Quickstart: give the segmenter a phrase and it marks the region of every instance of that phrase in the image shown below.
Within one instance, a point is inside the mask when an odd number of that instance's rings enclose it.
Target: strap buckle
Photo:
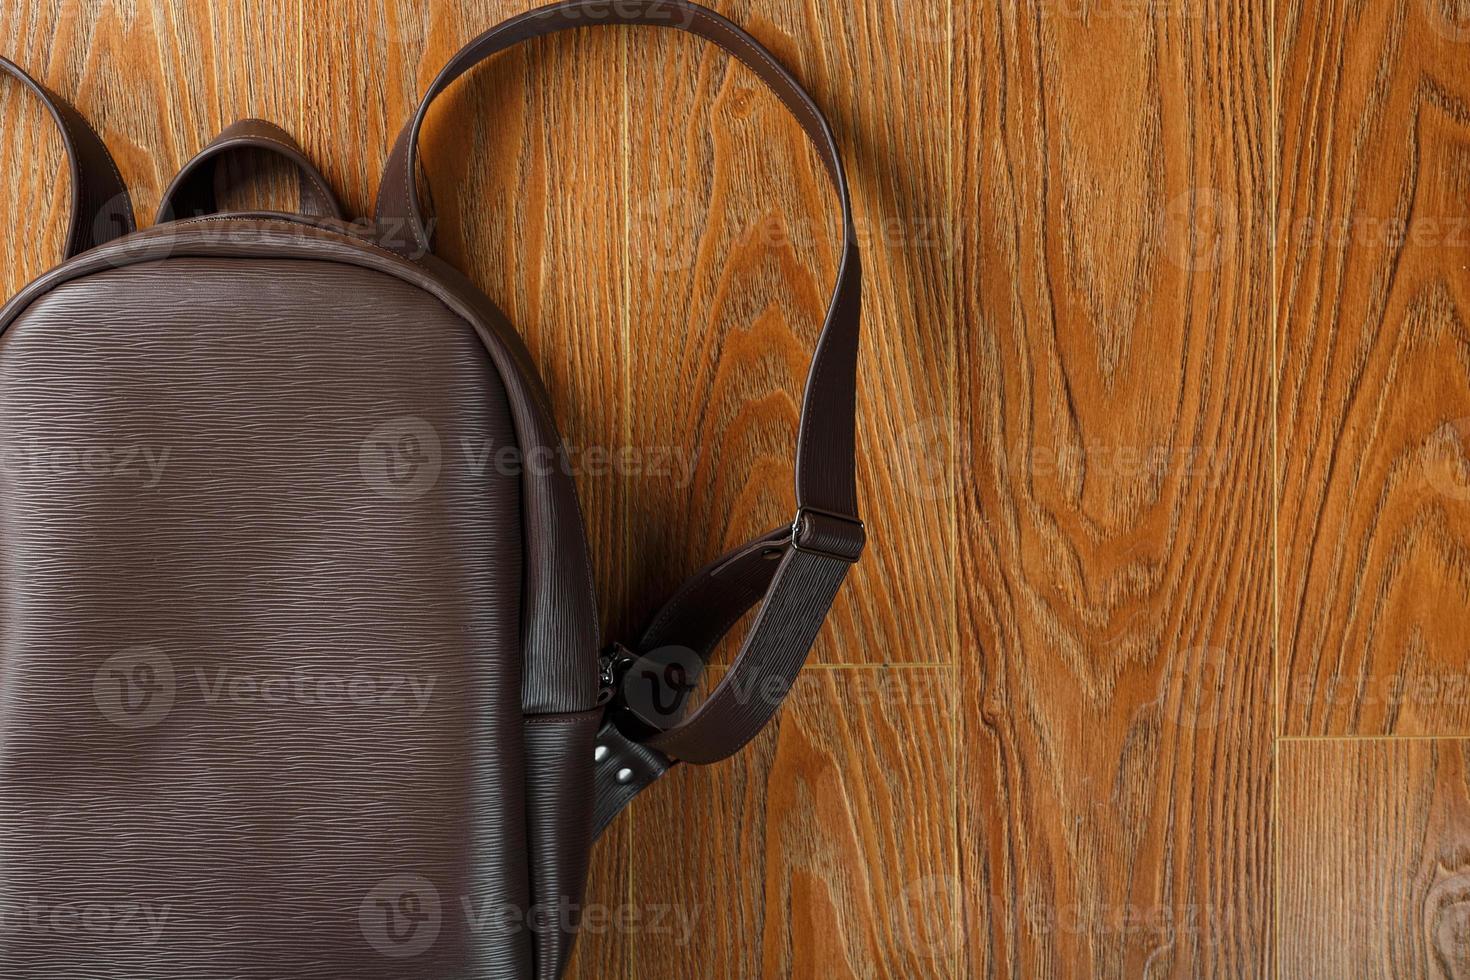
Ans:
[[[862,555],[866,542],[865,524],[858,518],[812,507],[799,507],[792,525],[791,545],[797,551],[813,554],[850,564],[855,563]]]
[[[599,654],[599,695],[597,703],[599,707],[609,705],[616,697],[624,675],[636,660],[636,654],[621,643],[613,642]]]

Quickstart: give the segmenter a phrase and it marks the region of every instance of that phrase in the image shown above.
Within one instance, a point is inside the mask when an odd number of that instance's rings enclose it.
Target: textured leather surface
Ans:
[[[460,907],[526,906],[520,667],[521,540],[519,479],[466,465],[460,446],[516,442],[505,389],[476,332],[422,289],[372,270],[326,261],[173,258],[112,269],[64,283],[32,302],[0,338],[0,536],[6,543],[0,574],[0,868],[7,907],[138,906],[166,915],[154,944],[105,930],[53,935],[44,928],[0,929],[0,977],[400,977],[405,962],[374,948],[374,902],[395,901],[427,882],[441,911],[436,942],[412,961],[415,976],[526,977],[531,963],[526,932],[475,933]]]
[[[330,260],[382,272],[428,292],[473,327],[501,378],[511,409],[521,459],[558,459],[564,451],[549,409],[549,400],[522,341],[497,308],[465,278],[440,262],[412,263],[330,226],[336,223],[295,217],[231,215],[157,226],[94,250],[32,282],[0,312],[0,328],[57,285],[123,264],[184,257],[278,258],[292,260]],[[584,528],[569,467],[543,464],[515,466],[521,478],[525,559],[522,635],[523,656],[522,701],[527,714],[573,713],[590,709],[598,702],[598,615]],[[335,301],[325,291],[318,302]]]
[[[671,766],[670,760],[662,754],[627,737],[610,717],[597,733],[593,777],[596,787],[593,824],[594,836],[600,836],[629,803],[641,792],[664,775]]]
[[[565,968],[580,919],[580,904],[584,893],[593,835],[592,794],[594,737],[605,713],[599,709],[571,715],[528,716],[525,727],[528,842],[532,905],[543,917],[534,931],[536,980],[555,980]]]

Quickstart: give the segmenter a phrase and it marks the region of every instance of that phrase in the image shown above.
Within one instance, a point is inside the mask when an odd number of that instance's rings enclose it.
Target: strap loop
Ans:
[[[854,517],[833,513],[810,507],[800,508],[792,527],[792,545],[796,550],[819,555],[852,564],[859,560],[866,544],[866,531],[862,521]]]
[[[215,186],[220,166],[226,156],[249,150],[262,150],[277,155],[293,165],[299,176],[302,212],[306,214],[344,220],[343,210],[325,178],[292,137],[278,126],[261,119],[247,118],[235,122],[224,130],[184,165],[165,191],[160,202],[157,219],[159,223],[177,219],[197,217],[217,213],[219,209]]]

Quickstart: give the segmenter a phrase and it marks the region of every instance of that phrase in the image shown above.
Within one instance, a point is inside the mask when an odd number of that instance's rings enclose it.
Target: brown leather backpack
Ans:
[[[196,156],[166,190],[157,225],[136,232],[129,197],[101,140],[75,111],[6,61],[2,66],[44,100],[63,132],[74,194],[64,262],[27,286],[0,314],[0,978],[335,980],[559,977],[577,928],[591,843],[629,801],[677,762],[712,763],[741,749],[775,714],[864,540],[854,492],[854,417],[861,274],[847,187],[831,128],[798,83],[749,35],[705,7],[669,0],[571,0],[511,19],[470,42],[441,70],[387,162],[373,221],[346,222],[328,184],[284,132],[256,119],[234,125]],[[668,599],[637,643],[602,648],[584,531],[564,451],[527,352],[501,312],[464,277],[434,257],[415,181],[417,137],[432,100],[465,71],[512,44],[565,29],[608,22],[676,27],[718,43],[755,70],[802,122],[838,191],[845,237],[837,286],[807,381],[800,423],[794,520],[714,560]],[[274,150],[301,171],[305,214],[216,212],[216,164],[239,148]],[[744,612],[760,608],[731,668],[696,709],[685,709],[706,657]]]

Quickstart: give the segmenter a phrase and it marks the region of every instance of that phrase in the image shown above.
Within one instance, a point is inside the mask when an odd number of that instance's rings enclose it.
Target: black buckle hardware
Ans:
[[[866,541],[865,524],[858,518],[811,507],[800,507],[792,526],[791,544],[795,550],[854,564],[862,555]]]
[[[605,706],[612,702],[617,695],[623,675],[636,660],[636,655],[624,645],[614,642],[599,654],[600,684],[598,706]]]

